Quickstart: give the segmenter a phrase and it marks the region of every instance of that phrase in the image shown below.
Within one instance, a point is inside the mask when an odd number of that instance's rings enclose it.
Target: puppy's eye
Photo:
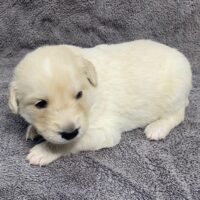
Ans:
[[[37,107],[39,109],[46,108],[47,106],[47,101],[45,100],[40,100],[35,103],[35,107]]]
[[[79,91],[76,96],[76,99],[80,99],[82,97],[83,93],[82,91]]]

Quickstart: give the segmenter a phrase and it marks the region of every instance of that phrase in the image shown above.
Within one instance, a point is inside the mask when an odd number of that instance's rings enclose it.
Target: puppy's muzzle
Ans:
[[[71,132],[60,132],[61,137],[67,140],[71,140],[75,138],[78,134],[79,133],[79,129],[76,129]]]

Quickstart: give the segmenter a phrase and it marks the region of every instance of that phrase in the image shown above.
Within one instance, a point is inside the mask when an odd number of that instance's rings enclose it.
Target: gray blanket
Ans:
[[[200,118],[200,0],[194,0],[59,0],[0,0],[0,199],[4,200],[23,199],[46,199],[50,200],[67,199],[81,200],[85,199],[122,200],[136,199],[159,200],[187,199],[200,200],[200,134],[199,130]],[[86,152],[62,158],[46,167],[37,167],[31,166],[24,160],[29,149],[33,146],[35,142],[25,141],[25,131],[27,124],[19,117],[12,114],[7,106],[8,94],[8,84],[11,78],[13,69],[18,62],[26,53],[39,46],[47,44],[72,44],[89,47],[102,43],[115,43],[133,40],[141,38],[150,38],[177,48],[187,56],[193,66],[193,87],[190,97],[190,104],[187,110],[185,121],[171,132],[165,140],[156,142],[147,140],[144,135],[142,128],[123,134],[121,143],[115,147],[94,152]]]

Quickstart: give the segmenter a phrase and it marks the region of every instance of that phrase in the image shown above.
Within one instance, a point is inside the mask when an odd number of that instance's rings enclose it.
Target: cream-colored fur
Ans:
[[[92,150],[97,150],[103,148],[112,147],[119,143],[122,132],[134,129],[140,127],[146,127],[144,131],[148,139],[157,140],[162,139],[176,126],[184,120],[185,107],[188,105],[188,97],[191,87],[191,69],[189,63],[183,54],[174,49],[159,43],[148,40],[140,40],[121,44],[105,45],[99,45],[93,48],[83,48],[67,45],[48,46],[42,47],[30,53],[20,62],[16,68],[13,80],[10,87],[10,98],[9,103],[10,107],[14,113],[18,113],[30,124],[25,137],[33,139],[38,133],[44,137],[47,141],[33,147],[27,157],[30,164],[39,165],[45,165],[64,155],[81,151]],[[60,133],[69,128],[72,123],[79,130],[79,134],[73,139],[69,141],[61,137]],[[39,109],[34,106],[41,99],[45,99],[48,103],[46,108]],[[83,91],[83,96],[79,99],[75,98],[79,91]]]

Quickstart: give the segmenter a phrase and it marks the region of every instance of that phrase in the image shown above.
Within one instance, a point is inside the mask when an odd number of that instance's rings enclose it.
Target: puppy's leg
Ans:
[[[30,164],[35,165],[43,166],[48,164],[52,162],[57,159],[63,155],[63,153],[59,146],[57,147],[56,145],[52,145],[46,142],[45,142],[38,144],[33,147],[30,151],[26,158],[26,160],[28,160]]]
[[[99,149],[108,148],[112,147],[116,145],[120,142],[121,137],[121,133],[119,131],[111,130],[110,128],[110,131],[108,130],[90,129],[76,144],[72,149],[75,153],[80,151],[99,150]]]
[[[171,115],[166,116],[158,120],[153,122],[146,127],[144,131],[147,137],[148,138],[152,140],[157,140],[165,138],[174,127],[181,123],[184,119],[185,112],[185,108],[183,108],[176,112]]]
[[[27,157],[27,161],[28,160],[30,164],[43,166],[48,164],[52,162],[62,156],[71,154],[72,153],[77,153],[81,151],[94,150],[98,150],[104,148],[112,147],[119,143],[121,136],[121,134],[117,132],[111,132],[95,130],[94,128],[94,130],[90,130],[77,141],[64,145],[55,145],[44,142],[33,147],[30,151]]]
[[[31,125],[29,125],[26,132],[26,140],[31,139],[29,140],[34,140],[38,135],[38,134],[35,128]]]

